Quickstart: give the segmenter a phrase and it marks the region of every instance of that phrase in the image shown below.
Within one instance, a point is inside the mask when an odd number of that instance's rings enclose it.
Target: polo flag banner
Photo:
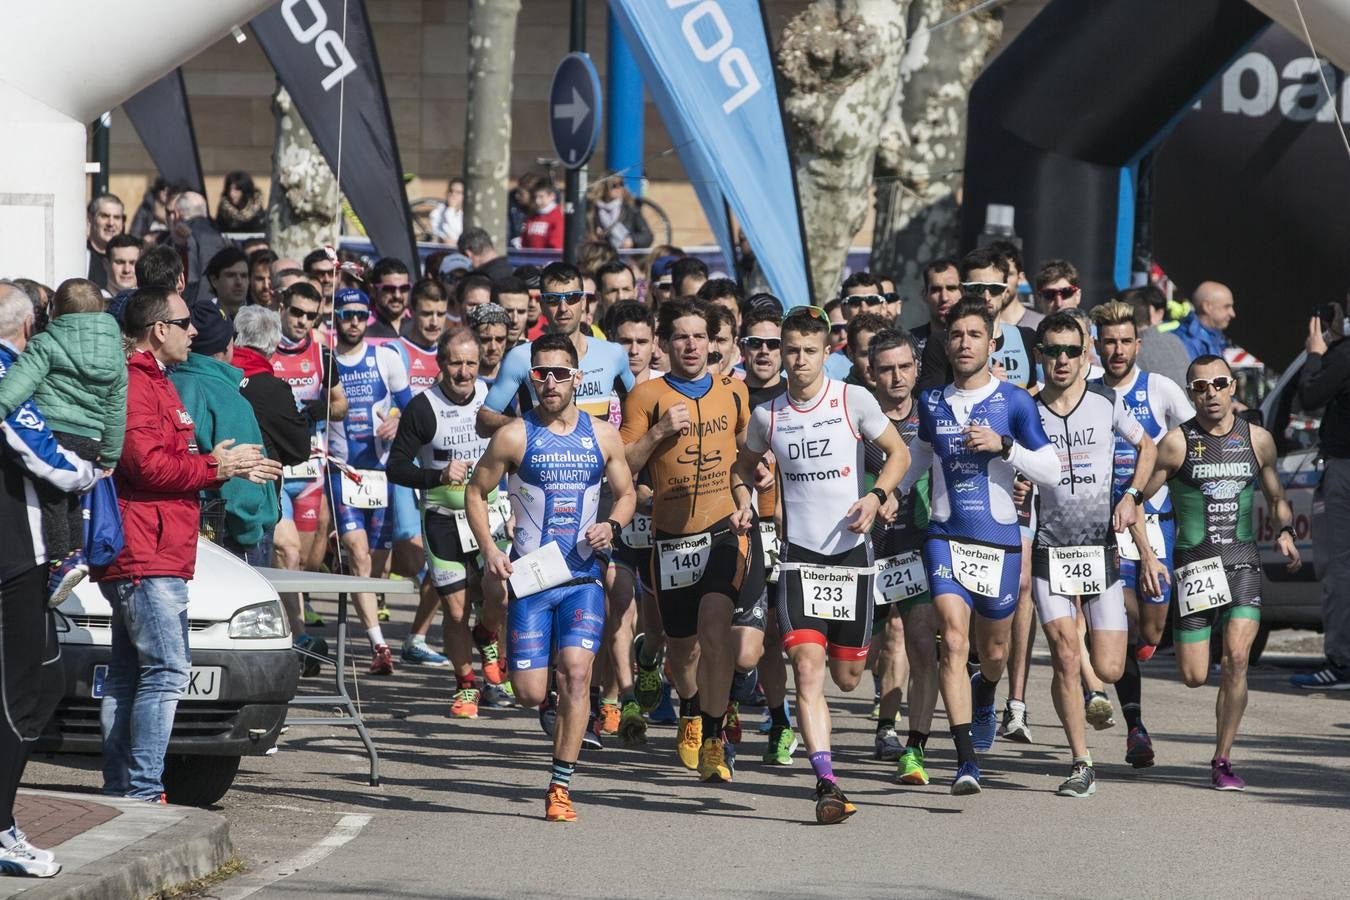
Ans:
[[[728,260],[733,259],[723,199],[748,239],[759,266],[777,296],[789,307],[810,303],[810,285],[794,173],[788,150],[762,6],[749,0],[610,0],[609,4],[671,136]]]
[[[191,115],[181,69],[175,68],[123,103],[123,108],[161,176],[171,185],[186,185],[196,192],[205,193],[204,183]]]
[[[339,145],[341,149],[340,188],[380,255],[398,257],[411,267],[418,263],[396,139],[369,20],[363,0],[283,0],[250,22],[260,45],[330,167],[339,173]]]

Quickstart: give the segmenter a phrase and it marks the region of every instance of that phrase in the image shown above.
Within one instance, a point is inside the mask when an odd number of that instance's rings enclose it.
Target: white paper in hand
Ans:
[[[557,586],[571,580],[575,577],[565,561],[557,543],[551,542],[511,562],[513,570],[509,580],[512,589],[516,597],[525,597]]]

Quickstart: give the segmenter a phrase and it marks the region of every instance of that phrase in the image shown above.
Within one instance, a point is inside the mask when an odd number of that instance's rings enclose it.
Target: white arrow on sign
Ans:
[[[570,102],[554,106],[552,116],[556,119],[571,119],[571,130],[574,136],[590,113],[590,109],[575,87],[572,87],[572,96]]]

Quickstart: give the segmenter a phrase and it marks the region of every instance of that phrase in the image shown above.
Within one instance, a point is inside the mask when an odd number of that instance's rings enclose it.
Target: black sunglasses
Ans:
[[[739,344],[742,349],[754,352],[763,349],[767,349],[771,351],[778,351],[781,346],[781,338],[748,337],[740,339]]]
[[[411,292],[412,285],[407,283],[401,284],[396,284],[380,283],[378,286],[380,292],[386,294],[406,294]]]
[[[306,311],[297,307],[291,306],[287,309],[288,314],[294,317],[306,319],[310,321],[315,321],[319,318],[320,314],[319,310],[310,311]]]
[[[880,305],[886,303],[887,299],[885,295],[877,294],[864,294],[862,295],[853,295],[842,298],[842,302],[850,306],[855,308],[865,304],[870,307]]]
[[[963,292],[978,296],[987,293],[993,297],[1001,296],[1007,289],[1006,283],[1000,282],[963,282],[961,285]]]
[[[1042,289],[1038,292],[1041,297],[1047,301],[1052,302],[1058,300],[1064,301],[1072,298],[1077,292],[1079,288],[1071,287],[1063,288],[1046,288]]]
[[[188,330],[191,325],[191,317],[184,317],[171,319],[157,320],[159,322],[178,327],[184,330]]]
[[[1080,344],[1074,345],[1039,345],[1038,350],[1044,356],[1051,359],[1063,355],[1071,359],[1078,359],[1083,353],[1085,348]]]

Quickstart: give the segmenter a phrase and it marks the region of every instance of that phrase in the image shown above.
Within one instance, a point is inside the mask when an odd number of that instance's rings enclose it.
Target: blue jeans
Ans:
[[[128,580],[101,583],[100,588],[113,608],[111,657],[101,709],[101,726],[104,748],[104,792],[146,800],[156,800],[163,791],[162,778],[165,757],[179,699],[187,687],[190,674],[190,655],[188,643],[187,581],[174,577],[148,577],[136,582]]]

